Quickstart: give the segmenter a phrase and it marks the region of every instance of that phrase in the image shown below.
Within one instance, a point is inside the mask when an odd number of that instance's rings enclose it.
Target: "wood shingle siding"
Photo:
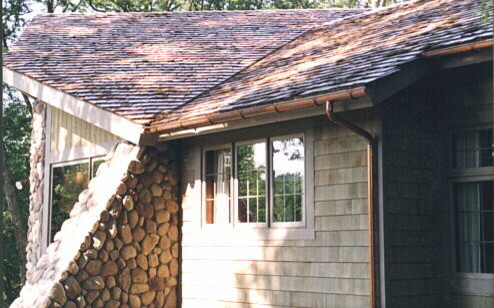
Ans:
[[[183,147],[184,160],[182,164],[184,179],[182,184],[183,194],[182,285],[182,303],[184,307],[245,307],[252,305],[259,307],[368,307],[369,295],[368,264],[366,169],[365,151],[366,143],[354,135],[328,122],[325,118],[317,118],[314,122],[314,196],[315,226],[315,238],[311,240],[236,240],[230,237],[201,235],[205,230],[200,227],[200,213],[197,209],[200,204],[200,191],[196,177],[198,164],[194,162],[196,147],[189,145]],[[370,112],[364,111],[351,116],[368,129],[373,127],[372,120],[361,120]],[[255,230],[245,230],[241,232],[255,232]]]
[[[453,85],[447,88],[443,88],[444,100],[449,103],[450,108],[441,111],[442,123],[447,134],[444,139],[450,139],[453,131],[476,128],[491,128],[494,122],[493,105],[493,79],[492,62],[460,69],[444,76],[445,84]],[[494,307],[494,273],[457,273],[454,267],[454,259],[450,257],[449,263],[444,262],[450,268],[447,274],[446,284],[450,285],[449,299],[453,307],[463,308],[474,307],[485,308]],[[442,239],[446,244],[442,248],[454,255],[454,244],[454,229],[459,227],[455,224],[450,224],[449,228],[444,233]],[[442,221],[450,221],[454,214],[453,200],[449,194],[449,206],[440,212]]]
[[[437,209],[445,203],[440,197],[440,185],[434,180],[441,178],[441,141],[439,131],[434,120],[434,111],[432,105],[427,103],[427,96],[412,91],[398,94],[383,110],[383,139],[382,148],[384,205],[386,278],[387,307],[436,307],[441,305],[440,255],[439,225],[439,215]]]

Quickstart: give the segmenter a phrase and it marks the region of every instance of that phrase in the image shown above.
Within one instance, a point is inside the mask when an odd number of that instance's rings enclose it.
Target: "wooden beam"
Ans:
[[[144,128],[128,119],[106,110],[49,86],[45,85],[34,79],[14,71],[3,66],[3,81],[22,92],[42,101],[50,105],[92,124],[134,144],[141,144],[144,139],[149,142],[148,138],[143,138]]]

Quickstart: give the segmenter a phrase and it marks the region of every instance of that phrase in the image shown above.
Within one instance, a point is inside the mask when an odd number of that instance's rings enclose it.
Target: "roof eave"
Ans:
[[[13,87],[24,93],[83,120],[88,122],[121,138],[135,144],[152,143],[144,134],[144,127],[114,113],[96,106],[71,95],[44,84],[30,77],[15,71],[3,65],[3,81]]]
[[[264,116],[269,116],[274,123],[277,120],[273,116],[278,114],[285,113],[296,112],[300,114],[300,111],[312,108],[322,109],[318,107],[324,104],[328,101],[355,101],[369,96],[365,87],[361,86],[350,89],[316,95],[297,99],[293,99],[262,106],[258,106],[220,113],[212,113],[189,119],[179,119],[173,122],[163,123],[166,119],[159,122],[146,129],[146,133],[160,134],[160,140],[172,138],[174,136],[196,135],[199,132],[204,132],[209,129],[217,131],[227,128],[224,124],[235,122],[241,122],[238,120],[247,120]],[[354,105],[359,108],[371,107],[370,100],[366,100],[365,104]],[[186,133],[179,133],[182,131],[186,131]]]

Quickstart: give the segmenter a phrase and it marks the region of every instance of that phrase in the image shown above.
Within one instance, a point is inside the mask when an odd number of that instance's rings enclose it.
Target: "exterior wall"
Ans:
[[[451,181],[449,170],[451,159],[450,141],[453,132],[458,129],[492,125],[492,69],[489,63],[437,73],[392,97],[382,107],[382,125],[383,137],[382,148],[384,228],[386,299],[386,307],[494,307],[494,274],[457,274],[454,264],[455,228]]]
[[[36,264],[42,253],[43,233],[43,217],[44,189],[45,161],[46,113],[47,105],[40,101],[34,101],[32,123],[32,129],[30,153],[30,196],[28,228],[26,252],[26,257],[27,261],[26,266],[27,270],[26,275],[26,280],[28,283],[32,280],[33,272]]]
[[[341,128],[322,117],[313,121],[314,135],[313,143],[314,165],[314,203],[308,206],[315,206],[315,239],[289,239],[271,240],[235,238],[228,230],[210,233],[201,226],[200,149],[192,140],[183,144],[182,153],[183,234],[182,239],[182,307],[247,307],[252,305],[263,307],[364,307],[369,305],[367,222],[366,141]],[[373,127],[370,120],[362,120],[371,116],[368,110],[357,114],[348,115],[367,128]],[[249,136],[254,129],[244,129],[237,133],[242,136]],[[285,127],[298,126],[293,122],[278,124]],[[255,234],[256,230],[249,229],[241,231],[245,234]],[[257,127],[262,131],[272,131],[271,127]],[[208,143],[207,137],[199,137],[203,142]]]
[[[430,102],[429,93],[418,86],[402,92],[392,99],[383,107],[382,124],[383,137],[382,142],[382,163],[384,223],[386,298],[386,307],[442,307],[441,291],[441,262],[443,258],[441,249],[439,209],[447,206],[447,201],[441,198],[442,158],[441,136],[434,106]]]
[[[40,254],[46,250],[48,243],[50,224],[51,186],[50,179],[51,169],[54,164],[60,165],[69,162],[96,157],[104,157],[120,139],[116,136],[89,123],[52,106],[47,106],[46,111],[46,125],[45,134],[48,142],[44,142],[44,169],[43,173],[47,175],[43,181],[44,190],[42,189],[37,192],[43,194],[42,218],[36,223],[42,231],[36,245],[41,247]]]
[[[179,251],[178,236],[178,183],[174,149],[164,144],[160,145],[160,151],[154,148],[141,149],[132,145],[121,143],[110,154],[108,160],[99,167],[96,177],[91,180],[88,188],[81,193],[70,214],[70,218],[64,222],[62,227],[37,263],[33,271],[33,277],[23,288],[19,297],[11,307],[172,307],[177,307],[176,287],[178,282],[179,265],[178,260]]]
[[[482,65],[478,65],[452,71],[442,76],[443,84],[450,86],[441,88],[442,103],[448,103],[450,108],[441,110],[441,120],[445,133],[444,140],[451,139],[451,132],[461,129],[476,127],[493,127],[494,123],[493,114],[493,75],[492,62]],[[481,308],[494,307],[494,274],[468,274],[456,273],[453,260],[450,258],[446,274],[448,278],[446,283],[451,289],[448,301],[455,307],[465,308],[470,307],[477,307]],[[445,251],[454,256],[454,233],[453,224],[449,223],[442,241],[448,244]],[[449,193],[448,207],[442,213],[442,221],[453,221],[453,202]],[[494,168],[492,168],[491,179],[494,175]]]
[[[50,148],[50,152],[59,152],[73,148],[90,146],[92,144],[100,144],[106,142],[119,140],[120,138],[79,118],[73,116],[55,107],[50,108],[51,113]]]

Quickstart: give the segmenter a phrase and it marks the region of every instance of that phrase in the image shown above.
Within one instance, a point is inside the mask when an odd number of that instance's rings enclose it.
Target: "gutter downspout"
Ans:
[[[366,139],[367,143],[367,166],[368,200],[368,223],[369,263],[370,298],[370,308],[376,308],[375,285],[376,285],[375,272],[375,248],[374,206],[374,194],[373,179],[374,175],[373,160],[373,152],[375,143],[374,138],[369,132],[343,118],[338,118],[333,112],[333,101],[326,101],[326,114],[329,120],[342,127],[349,130]]]

